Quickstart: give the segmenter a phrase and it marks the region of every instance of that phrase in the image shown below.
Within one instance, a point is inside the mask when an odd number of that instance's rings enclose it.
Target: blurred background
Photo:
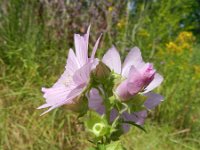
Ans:
[[[42,117],[38,116],[43,112],[35,109],[44,103],[41,91],[42,86],[50,87],[59,77],[64,70],[66,60],[69,48],[74,48],[73,39],[73,33],[85,33],[89,24],[91,24],[90,51],[100,33],[104,33],[97,54],[99,58],[113,43],[124,57],[132,47],[137,46],[142,50],[145,61],[153,62],[156,68],[164,77],[164,81],[161,87],[155,89],[165,97],[165,101],[155,110],[149,113],[149,118],[145,125],[147,133],[134,128],[127,134],[121,138],[127,149],[133,150],[196,150],[200,149],[200,38],[200,0],[91,0],[0,0],[0,150],[81,150],[91,145],[86,139],[88,136],[81,125],[77,125],[76,116],[65,109],[61,108],[55,110]]]

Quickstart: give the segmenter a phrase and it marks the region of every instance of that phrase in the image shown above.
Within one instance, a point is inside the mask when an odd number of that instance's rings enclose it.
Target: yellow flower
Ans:
[[[118,29],[119,28],[123,28],[125,26],[125,22],[127,22],[123,19],[120,19],[118,23],[117,24]]]
[[[113,7],[111,5],[108,9],[109,12],[112,12],[113,11]]]
[[[190,44],[185,42],[186,43],[182,43],[181,48],[182,49],[187,49],[191,50],[192,48]]]
[[[184,43],[185,42],[190,43],[195,41],[195,37],[194,36],[191,32],[183,31],[184,32],[180,32],[176,40],[178,41],[176,42]]]
[[[180,32],[177,38],[176,38],[174,42],[172,42],[172,41],[166,44],[167,51],[170,52],[174,52],[178,54],[180,54],[185,50],[193,51],[192,50],[192,46],[195,40],[195,39],[194,35],[190,32],[182,31],[184,32]]]
[[[182,50],[177,44],[173,42],[168,42],[170,43],[166,44],[167,50],[169,52],[181,53],[182,51]]]

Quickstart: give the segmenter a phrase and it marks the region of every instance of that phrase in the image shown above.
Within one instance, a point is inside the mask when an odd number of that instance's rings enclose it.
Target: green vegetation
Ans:
[[[147,122],[145,126],[148,132],[146,133],[134,128],[131,132],[121,138],[128,149],[145,150],[160,150],[164,149],[175,150],[182,150],[187,149],[196,150],[200,148],[200,108],[200,46],[198,37],[200,36],[199,12],[200,2],[193,0],[131,0],[127,1],[121,0],[117,1],[111,0],[95,1],[85,0],[53,1],[49,2],[44,0],[0,0],[0,130],[0,149],[17,150],[34,149],[32,150],[47,149],[56,150],[60,149],[73,150],[86,148],[90,144],[86,139],[87,135],[84,133],[81,125],[76,126],[76,115],[72,114],[64,108],[60,108],[53,111],[44,116],[40,117],[41,111],[35,109],[45,101],[40,90],[42,86],[50,87],[59,77],[62,72],[65,65],[68,49],[73,46],[73,32],[83,33],[88,25],[92,23],[91,41],[90,46],[94,45],[94,41],[101,32],[104,32],[98,52],[99,58],[113,43],[119,50],[122,55],[126,54],[131,47],[136,46],[140,47],[144,55],[145,60],[153,62],[158,70],[165,78],[164,82],[158,90],[165,97],[165,101],[154,111],[149,114],[150,118]]]

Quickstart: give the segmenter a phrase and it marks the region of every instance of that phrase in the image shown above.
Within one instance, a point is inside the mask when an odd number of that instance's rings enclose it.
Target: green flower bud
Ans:
[[[98,65],[97,64],[95,71],[94,69],[93,73],[95,77],[96,78],[102,80],[106,79],[110,74],[111,71],[110,70],[104,63],[100,61]]]

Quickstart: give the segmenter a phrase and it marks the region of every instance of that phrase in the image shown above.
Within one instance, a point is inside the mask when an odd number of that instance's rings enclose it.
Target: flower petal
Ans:
[[[78,70],[76,71],[73,77],[74,82],[78,85],[85,84],[86,84],[86,83],[89,79],[90,74],[93,63],[88,63],[86,64]]]
[[[78,59],[80,66],[83,66],[87,61],[88,63],[88,45],[89,37],[90,27],[89,25],[87,32],[84,36],[80,36],[79,34],[74,34],[75,47],[77,59]]]
[[[129,114],[128,112],[124,112],[122,115],[123,119],[126,121],[130,121],[134,122],[139,125],[143,125],[145,120],[147,116],[147,111],[145,110],[137,112],[136,112]],[[130,125],[126,124],[123,125],[124,132],[128,132],[129,128],[130,130]]]
[[[162,100],[163,102],[163,96],[160,95],[155,93],[150,92],[145,94],[143,94],[149,98],[144,102],[144,106],[148,109],[150,109],[150,110],[155,108],[157,105],[161,103]]]
[[[147,93],[151,91],[155,88],[157,87],[162,83],[163,79],[163,78],[160,74],[156,73],[154,76],[154,78],[148,86],[146,87],[144,92],[142,93]]]
[[[70,86],[75,85],[75,84],[73,80],[72,75],[71,75],[69,70],[67,68],[61,76],[56,82],[53,86],[54,87],[61,86],[59,85]]]
[[[99,94],[98,90],[94,88],[92,88],[89,94],[88,98],[89,108],[94,110],[100,114],[100,115],[104,114],[105,110],[105,108],[103,104],[103,100],[101,96]]]
[[[118,111],[116,109],[112,109],[110,113],[110,121],[113,122],[116,118],[118,115]]]
[[[144,123],[145,118],[146,120],[147,115],[147,111],[145,110],[137,112],[136,112],[129,114],[128,112],[124,112],[123,115],[122,114],[124,120],[127,121],[132,121],[139,125],[143,125]]]
[[[59,101],[62,101],[66,99],[68,95],[71,91],[74,87],[75,88],[73,85],[69,86],[66,87],[63,83],[63,85],[55,86],[57,87],[47,88],[42,88],[42,90],[44,93],[43,97],[46,99],[46,103],[53,105]]]
[[[44,112],[40,115],[43,115],[56,108],[66,104],[71,104],[73,103],[73,99],[77,97],[79,95],[80,95],[83,89],[78,87],[74,89],[67,95],[67,97],[65,99],[58,101],[56,99],[54,103],[48,103],[43,105],[37,108],[39,109],[43,108],[50,107],[47,111]]]
[[[86,43],[86,48],[88,51],[89,41],[89,37],[91,25],[89,25],[87,31],[88,32],[84,35],[85,45]]]
[[[100,40],[102,36],[102,33],[97,40],[93,49],[91,57],[92,61],[95,57],[96,51],[98,47]]]
[[[134,95],[138,93],[144,86],[145,82],[144,83],[144,78],[140,72],[133,66],[132,66],[129,73],[127,81],[127,86],[128,92],[132,95]]]
[[[75,70],[78,70],[80,66],[74,53],[72,49],[70,49],[69,52],[66,67],[65,65],[65,70],[63,74],[61,76],[56,82],[53,86],[53,87],[60,86],[60,84],[65,84],[66,86],[70,83],[71,85],[73,81],[72,78],[73,74],[77,71]]]
[[[113,47],[109,49],[103,57],[102,62],[104,62],[110,69],[119,74],[121,73],[121,62],[119,53],[114,46]]]
[[[132,48],[131,50],[126,57],[124,63],[123,62],[122,76],[127,77],[128,77],[128,74],[131,67],[132,65],[136,66],[134,67],[138,69],[141,67],[145,64],[142,58],[140,49],[137,47]]]
[[[42,105],[37,108],[37,109],[41,109],[46,108],[51,106],[51,104],[46,103]]]
[[[67,63],[65,67],[65,68],[69,70],[71,75],[73,75],[77,69],[78,70],[80,67],[80,65],[78,61],[76,56],[75,55],[73,50],[71,49],[70,48],[68,55]]]
[[[132,96],[128,91],[128,87],[127,86],[128,80],[126,80],[121,83],[120,84],[116,89],[116,93],[121,99],[123,101],[130,99]]]

